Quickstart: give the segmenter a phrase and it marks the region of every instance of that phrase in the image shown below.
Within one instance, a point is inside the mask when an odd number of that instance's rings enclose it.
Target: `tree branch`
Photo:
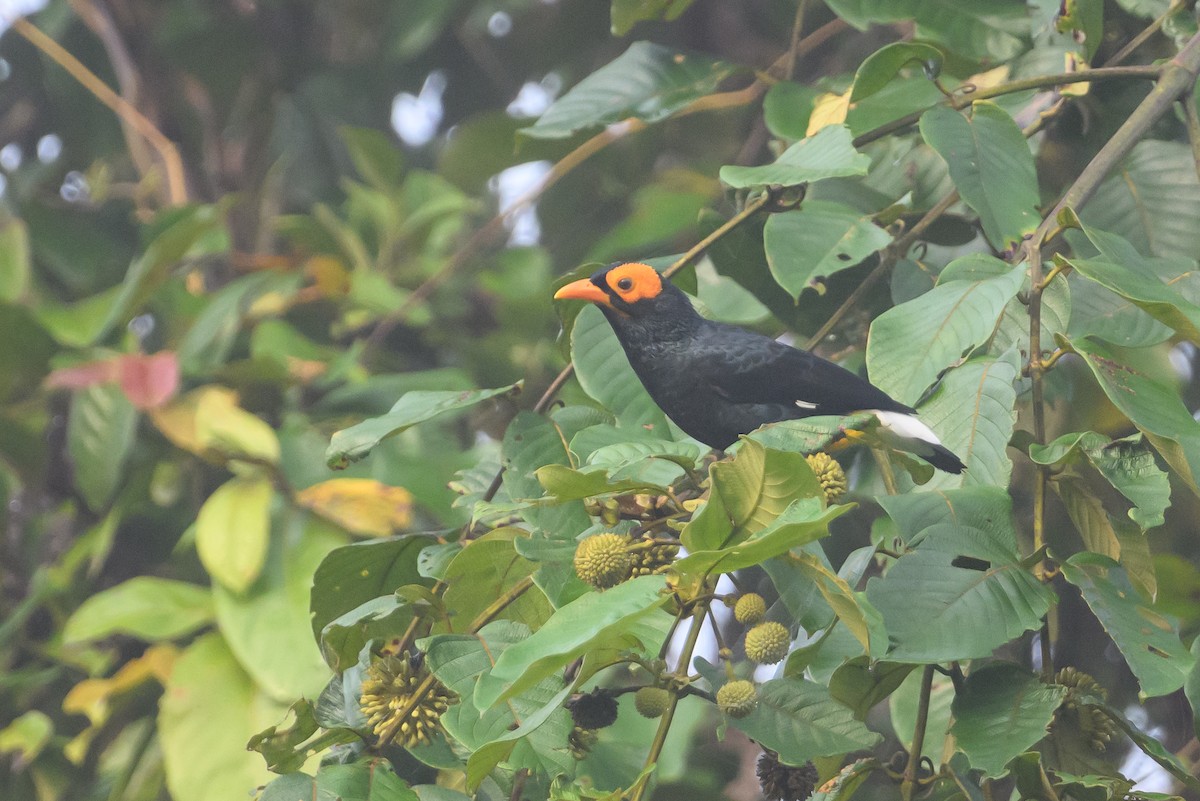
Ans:
[[[135,130],[156,150],[163,165],[168,201],[173,205],[181,205],[188,202],[185,173],[183,163],[175,144],[136,108],[113,90],[68,51],[22,16],[12,20],[11,28],[58,64],[98,99],[104,105],[114,112],[122,122]]]

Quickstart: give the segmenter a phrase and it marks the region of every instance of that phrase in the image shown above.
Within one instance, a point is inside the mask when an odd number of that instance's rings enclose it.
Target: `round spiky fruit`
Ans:
[[[757,692],[754,684],[748,680],[734,680],[725,684],[717,691],[716,698],[719,709],[724,713],[734,718],[742,718],[752,713],[757,704]]]
[[[577,575],[585,582],[599,589],[606,589],[617,585],[629,578],[634,564],[628,550],[628,540],[625,536],[610,532],[587,537],[578,544],[574,558],[574,565]]]
[[[745,651],[748,658],[754,662],[761,664],[774,664],[780,661],[787,655],[790,638],[787,628],[778,622],[768,621],[753,626],[746,634],[745,641]]]
[[[584,694],[574,699],[567,705],[575,725],[583,729],[595,730],[610,726],[616,721],[618,714],[618,703],[612,694],[603,689],[598,688],[590,693]]]
[[[646,718],[654,719],[660,717],[664,714],[670,703],[671,694],[666,688],[646,686],[639,689],[635,695],[635,707],[640,715]]]
[[[832,504],[838,502],[846,492],[848,488],[847,478],[840,464],[823,451],[805,456],[807,461],[820,483],[827,503]]]
[[[769,801],[805,801],[813,792],[819,779],[818,771],[810,761],[799,767],[783,765],[775,754],[769,751],[763,753],[758,760],[756,771],[764,797]]]
[[[767,609],[765,601],[758,593],[746,593],[739,597],[734,608],[734,616],[737,621],[745,625],[753,625],[762,621],[765,616]]]
[[[420,697],[416,698],[416,691],[430,676],[423,667],[416,667],[405,653],[398,656],[389,655],[375,661],[367,669],[361,688],[360,707],[374,733],[379,737],[380,744],[393,743],[408,748],[429,742],[440,727],[440,718],[457,696],[436,680]]]

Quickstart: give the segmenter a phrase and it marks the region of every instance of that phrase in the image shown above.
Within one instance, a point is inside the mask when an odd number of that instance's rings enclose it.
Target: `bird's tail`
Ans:
[[[893,447],[914,454],[939,469],[950,473],[959,474],[966,470],[966,465],[952,452],[943,445],[933,431],[913,415],[881,410],[871,410],[880,421],[879,435]]]

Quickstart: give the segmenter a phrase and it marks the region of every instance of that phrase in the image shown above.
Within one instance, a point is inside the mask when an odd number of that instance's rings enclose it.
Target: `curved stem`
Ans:
[[[169,202],[174,205],[183,205],[188,199],[183,161],[175,144],[135,107],[106,84],[68,51],[25,18],[18,17],[11,22],[11,28],[58,64],[98,99],[103,104],[115,113],[121,121],[135,130],[157,151],[162,162]]]

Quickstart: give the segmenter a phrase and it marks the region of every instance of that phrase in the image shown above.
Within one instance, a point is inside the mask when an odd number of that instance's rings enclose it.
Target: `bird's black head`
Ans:
[[[555,299],[579,299],[597,303],[615,325],[617,320],[646,320],[695,316],[695,312],[685,294],[648,265],[640,263],[614,263],[596,272],[588,278],[576,281],[563,287],[556,292]]]

